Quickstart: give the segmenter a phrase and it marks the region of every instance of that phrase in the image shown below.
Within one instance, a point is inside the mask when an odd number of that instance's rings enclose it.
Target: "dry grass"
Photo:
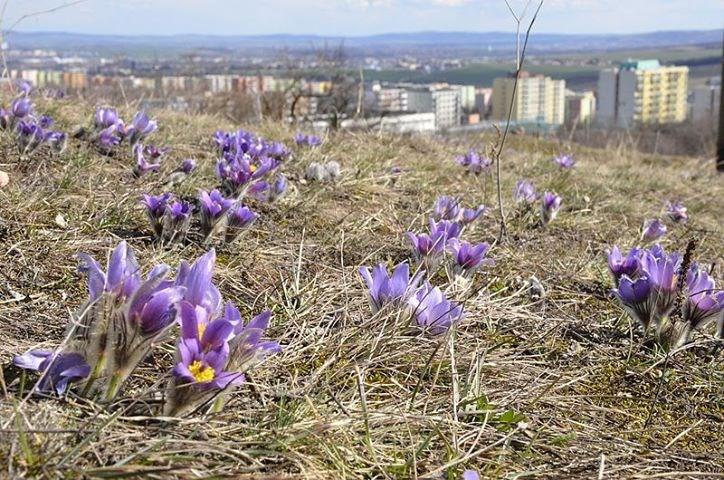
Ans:
[[[280,204],[265,208],[255,230],[239,245],[220,248],[216,280],[225,296],[237,302],[247,315],[269,307],[276,312],[270,334],[282,342],[285,351],[256,370],[220,415],[164,422],[151,418],[159,403],[158,372],[169,371],[173,346],[161,345],[136,374],[123,399],[112,406],[93,404],[77,397],[22,399],[16,371],[8,365],[12,355],[31,347],[58,345],[69,315],[85,298],[85,281],[76,271],[75,253],[90,252],[102,259],[121,238],[130,241],[143,266],[197,258],[204,250],[194,243],[165,249],[153,243],[137,198],[146,191],[160,192],[163,177],[189,155],[199,159],[202,169],[176,192],[190,196],[215,184],[210,136],[215,129],[234,126],[216,118],[160,114],[162,129],[155,141],[174,147],[162,176],[132,179],[130,158],[102,158],[75,141],[63,157],[19,160],[4,138],[0,169],[10,172],[12,185],[0,191],[0,328],[3,333],[0,460],[5,476],[190,478],[220,476],[264,478],[458,478],[463,468],[478,468],[484,478],[711,478],[722,472],[724,376],[711,334],[699,335],[694,346],[676,354],[662,373],[663,355],[651,347],[606,293],[610,286],[602,253],[611,244],[634,245],[643,219],[660,214],[665,199],[682,199],[690,209],[691,223],[673,229],[664,243],[681,250],[691,236],[699,239],[698,260],[716,264],[715,275],[721,282],[723,188],[711,165],[692,158],[665,158],[610,151],[576,149],[580,167],[568,175],[556,171],[547,159],[561,147],[543,140],[513,137],[503,157],[506,205],[510,218],[511,241],[492,250],[498,265],[476,278],[474,293],[450,292],[464,302],[469,317],[450,338],[428,338],[410,332],[406,320],[391,312],[371,316],[357,269],[362,264],[403,261],[409,255],[403,232],[423,228],[429,207],[439,194],[460,194],[468,205],[493,201],[492,186],[462,175],[451,156],[490,138],[440,140],[345,133],[329,138],[321,150],[302,152],[283,169],[294,182],[296,192]],[[535,227],[533,217],[516,213],[510,197],[514,182],[523,176],[564,196],[564,210],[548,230]],[[306,164],[322,157],[340,161],[343,179],[333,186],[299,182]],[[488,217],[466,234],[471,241],[494,240],[498,232],[493,217]],[[291,142],[292,131],[275,124],[246,126],[269,138]],[[80,122],[77,109],[62,103],[51,107],[64,127]],[[538,276],[548,292],[543,300],[531,300],[524,285],[531,275]],[[406,170],[395,184],[388,172],[393,164]],[[652,404],[658,383],[664,382],[658,403]],[[63,228],[54,221],[59,213],[68,224]]]

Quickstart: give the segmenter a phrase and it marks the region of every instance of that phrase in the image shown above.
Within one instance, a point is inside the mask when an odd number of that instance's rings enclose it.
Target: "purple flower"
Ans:
[[[104,129],[99,132],[95,139],[97,143],[101,150],[106,152],[111,150],[120,143],[121,139],[119,135],[118,129],[118,125],[112,125]]]
[[[574,158],[570,155],[560,155],[553,158],[553,162],[558,165],[562,169],[571,169],[575,167],[575,162]]]
[[[436,220],[446,220],[453,221],[457,220],[460,214],[460,201],[458,198],[447,196],[440,196],[436,201],[434,205],[432,218]]]
[[[300,132],[295,135],[294,139],[297,145],[301,146],[316,147],[320,146],[322,144],[322,140],[320,137],[313,135],[307,135]]]
[[[131,145],[135,145],[157,130],[158,126],[156,120],[150,120],[147,114],[143,111],[139,111],[134,117],[131,125],[128,129],[128,133],[130,134],[130,141]]]
[[[209,192],[201,190],[199,196],[199,200],[201,204],[201,229],[205,236],[209,236],[213,231],[226,212],[233,206],[234,200],[225,198],[217,189]]]
[[[42,115],[38,120],[38,123],[41,128],[46,129],[50,128],[54,123],[54,120],[50,117],[46,115]]]
[[[541,218],[544,225],[546,225],[556,218],[557,215],[562,203],[562,198],[554,193],[546,191],[542,199],[541,214]]]
[[[266,151],[267,155],[277,160],[282,161],[288,158],[291,152],[287,149],[285,145],[281,143],[275,142],[276,143],[271,143],[268,147]]]
[[[458,223],[447,220],[442,220],[437,222],[432,218],[430,218],[429,223],[430,233],[433,238],[438,236],[443,238],[443,243],[447,243],[447,241],[454,238],[458,238],[462,230],[462,226]]]
[[[160,168],[160,163],[153,163],[149,162],[144,154],[144,150],[140,144],[136,144],[135,150],[137,163],[134,169],[134,176],[139,177],[150,171],[153,172],[158,172]]]
[[[278,200],[284,196],[287,192],[288,186],[288,182],[285,176],[280,174],[276,179],[270,186],[268,197],[268,202],[274,202]]]
[[[56,131],[48,132],[45,135],[44,141],[50,146],[52,150],[59,154],[63,152],[67,146],[67,136],[64,132]]]
[[[110,127],[115,126],[119,121],[119,117],[116,109],[103,107],[97,109],[94,118],[94,123],[97,129],[106,129]]]
[[[710,322],[715,320],[724,310],[724,291],[716,289],[714,280],[710,277],[706,271],[700,269],[696,263],[693,263],[687,272],[686,277],[686,287],[687,299],[684,304],[683,313],[684,320],[688,323],[693,330],[701,328],[705,326]]]
[[[197,165],[195,160],[191,159],[185,159],[182,164],[181,170],[186,174],[188,175],[195,170]]]
[[[620,279],[617,289],[613,289],[613,294],[618,298],[623,307],[629,314],[634,319],[640,323],[646,331],[652,322],[656,323],[660,322],[656,314],[655,300],[653,297],[653,287],[651,282],[648,277],[644,276],[633,281],[628,275],[623,274]]]
[[[418,290],[414,295],[409,298],[408,305],[411,311],[413,317],[418,326],[433,335],[445,333],[452,325],[460,322],[464,316],[462,306],[448,300],[437,286],[433,288],[428,282],[423,287]]]
[[[212,282],[212,277],[216,259],[215,250],[212,249],[201,257],[190,267],[184,263],[180,266],[176,284],[186,286],[186,293],[184,299],[195,306],[201,307],[207,311],[210,317],[220,311],[222,304],[221,294]]]
[[[147,145],[143,147],[143,154],[152,160],[156,160],[159,159],[169,151],[169,148],[160,148],[154,145]]]
[[[121,386],[136,367],[148,354],[153,346],[165,338],[174,324],[177,316],[177,305],[185,294],[186,288],[166,279],[169,269],[166,265],[156,265],[145,279],[141,278],[138,265],[132,251],[125,242],[121,242],[112,254],[105,273],[93,258],[86,254],[80,254],[81,268],[88,275],[89,299],[79,320],[78,336],[71,344],[73,352],[81,353],[91,366],[92,375],[86,387],[93,391],[100,389],[105,399],[110,400],[116,396]],[[105,379],[99,384],[95,381]]]
[[[681,263],[681,256],[675,252],[668,256],[660,246],[657,245],[649,251],[644,251],[640,259],[641,274],[649,279],[651,287],[654,291],[654,300],[656,307],[656,315],[660,318],[669,315],[673,309],[677,293],[678,274]]]
[[[226,317],[213,318],[214,312],[210,313],[202,307],[193,305],[189,302],[183,302],[180,307],[181,329],[181,338],[184,340],[196,340],[202,352],[206,352],[223,348],[233,334],[235,324]]]
[[[609,270],[617,284],[619,280],[624,274],[633,279],[638,272],[640,267],[640,259],[643,252],[637,248],[632,248],[624,258],[618,246],[614,246],[607,255]]]
[[[642,235],[642,239],[646,242],[652,242],[658,240],[666,234],[667,230],[666,226],[658,219],[651,219],[645,221],[643,226]]]
[[[361,267],[358,271],[367,284],[372,311],[375,313],[385,306],[389,304],[397,306],[404,304],[417,287],[424,272],[420,271],[411,278],[409,266],[407,263],[401,263],[395,267],[393,274],[389,276],[385,265],[381,263],[370,272],[369,267]]]
[[[680,202],[666,202],[666,209],[668,217],[675,223],[687,223],[689,216],[687,212],[687,208]]]
[[[177,360],[169,386],[164,407],[165,414],[176,416],[185,414],[209,402],[219,395],[222,390],[236,386],[244,381],[244,373],[271,353],[279,350],[278,343],[261,341],[261,337],[268,326],[272,313],[267,311],[253,318],[248,324],[244,324],[239,310],[230,302],[222,308],[220,294],[211,281],[216,255],[212,249],[189,268],[187,264],[180,265],[177,283],[186,284],[186,301],[181,303],[181,335],[177,350]]]
[[[17,119],[22,119],[26,117],[32,113],[33,109],[33,105],[29,98],[25,97],[21,97],[16,99],[12,101],[10,111],[13,117]]]
[[[494,265],[494,260],[485,258],[490,248],[490,244],[486,242],[474,245],[454,238],[448,241],[447,246],[448,250],[453,254],[454,264],[456,273],[465,276],[470,276],[479,268],[486,265]]]
[[[33,121],[20,120],[17,125],[17,140],[19,149],[21,153],[26,154],[32,153],[35,150],[45,141],[45,133],[42,128]]]
[[[430,257],[439,257],[444,252],[445,240],[443,236],[439,235],[432,236],[427,234],[420,234],[418,235],[412,232],[407,232],[407,236],[413,248],[413,255],[418,262],[421,262]]]
[[[192,213],[194,208],[189,202],[177,201],[166,205],[162,222],[162,234],[164,238],[171,241],[182,238],[187,234],[190,227]]]
[[[36,371],[42,374],[38,386],[38,390],[45,393],[54,392],[59,395],[63,394],[67,389],[69,384],[83,379],[90,374],[90,367],[81,354],[75,353],[66,353],[60,352],[56,354],[46,350],[32,350],[13,358],[13,364],[21,368]]]
[[[239,237],[241,233],[249,229],[259,216],[246,206],[238,205],[237,206],[228,211],[228,220],[226,234],[225,236],[226,242],[232,242]]]
[[[263,180],[260,180],[255,182],[249,186],[246,193],[252,197],[260,201],[264,201],[268,200],[269,196],[269,192],[271,187],[268,182]]]
[[[472,470],[465,470],[462,475],[461,480],[480,480],[479,474],[476,471]]]
[[[463,209],[460,216],[459,221],[462,225],[468,225],[472,223],[489,210],[488,207],[482,205],[474,209],[466,208]]]
[[[191,383],[196,389],[205,390],[220,390],[232,385],[237,385],[244,382],[244,375],[239,372],[228,372],[224,370],[227,362],[229,353],[228,346],[219,350],[204,351],[199,341],[194,339],[181,339],[178,345],[179,361],[172,371],[178,385],[185,385],[187,389]]]
[[[493,163],[493,160],[485,156],[478,155],[478,153],[471,149],[467,154],[456,158],[456,162],[462,166],[467,168],[470,173],[477,175],[485,171],[489,171],[489,170]]]
[[[514,192],[514,198],[517,203],[531,203],[535,201],[538,197],[536,193],[535,189],[532,183],[526,180],[519,180],[516,185]]]
[[[166,208],[171,197],[171,193],[165,193],[156,196],[144,194],[141,202],[145,207],[147,216],[150,222],[155,235],[160,236],[163,229],[163,218]]]

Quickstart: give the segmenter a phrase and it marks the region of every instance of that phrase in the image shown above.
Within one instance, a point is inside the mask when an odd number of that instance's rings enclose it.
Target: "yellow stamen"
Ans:
[[[212,381],[215,377],[215,372],[212,367],[203,365],[200,361],[196,360],[189,365],[189,370],[197,382],[202,383],[208,382]]]
[[[258,166],[254,164],[251,164],[250,166],[250,170],[253,174],[258,168]]]
[[[202,339],[204,334],[207,327],[207,324],[203,323],[199,323],[198,326],[198,339],[200,340]]]

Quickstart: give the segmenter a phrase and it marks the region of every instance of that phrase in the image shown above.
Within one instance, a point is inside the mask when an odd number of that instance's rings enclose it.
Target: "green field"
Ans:
[[[690,48],[686,49],[625,51],[596,54],[579,53],[548,57],[563,61],[578,60],[582,62],[593,59],[609,62],[617,62],[632,58],[657,58],[663,63],[681,63],[690,65],[690,77],[695,80],[707,78],[717,75],[720,70],[719,62],[721,51],[717,49],[700,49]],[[493,80],[498,77],[504,76],[515,69],[514,63],[476,63],[462,68],[442,71],[434,71],[430,73],[400,69],[376,71],[370,70],[365,72],[365,78],[373,81],[426,83],[445,82],[453,84],[465,84],[486,87],[492,86]],[[525,70],[550,76],[556,79],[565,79],[569,87],[581,89],[594,87],[598,77],[599,65],[531,65]]]

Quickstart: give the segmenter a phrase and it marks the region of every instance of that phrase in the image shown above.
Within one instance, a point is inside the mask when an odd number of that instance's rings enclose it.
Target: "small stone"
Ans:
[[[62,214],[57,214],[55,217],[54,221],[59,227],[64,229],[68,227],[68,226],[67,222]]]
[[[9,175],[5,172],[0,170],[0,188],[2,188],[6,187],[9,183]]]

